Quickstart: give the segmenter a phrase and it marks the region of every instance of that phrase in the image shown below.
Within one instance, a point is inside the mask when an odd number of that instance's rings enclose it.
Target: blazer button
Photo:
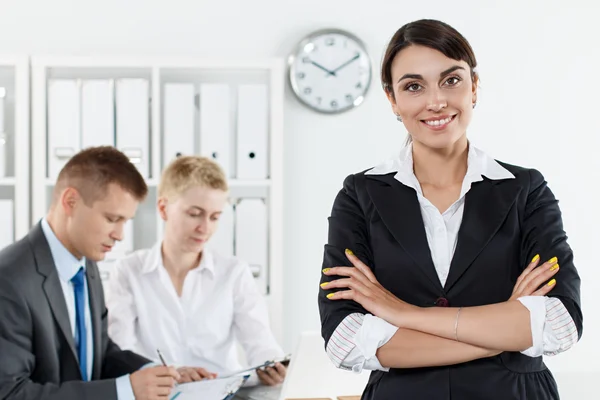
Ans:
[[[439,307],[449,307],[449,302],[446,298],[440,297],[435,301],[435,305]]]

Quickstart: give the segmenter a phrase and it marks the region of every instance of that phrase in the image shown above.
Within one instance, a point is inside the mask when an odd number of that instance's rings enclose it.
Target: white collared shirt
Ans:
[[[473,183],[483,180],[483,176],[491,180],[514,179],[514,175],[486,154],[469,144],[467,160],[467,170],[462,186],[459,198],[443,214],[424,196],[420,185],[413,171],[412,145],[408,145],[395,157],[367,171],[366,175],[379,175],[395,173],[395,179],[407,186],[415,189],[419,203],[433,262],[442,286],[445,284],[458,239],[458,232],[463,219],[465,196]],[[359,372],[364,368],[374,370],[387,370],[379,362],[375,354],[377,349],[389,341],[396,332],[398,328],[375,316],[368,314],[355,313],[348,316],[337,327],[327,345],[327,353],[334,364],[338,367]],[[577,332],[574,322],[559,299],[535,296],[527,296],[519,299],[530,312],[533,346],[522,353],[535,358],[543,354],[553,355],[568,349],[577,341]]]
[[[178,296],[162,261],[161,242],[149,249],[139,250],[118,261],[115,266],[109,282],[109,335],[121,348],[132,350],[158,363],[157,348],[161,351],[168,364],[179,366],[198,366],[217,373],[233,372],[242,368],[238,355],[237,339],[244,351],[249,365],[256,365],[271,359],[283,356],[283,351],[277,343],[270,329],[268,313],[265,300],[258,290],[248,265],[234,257],[222,256],[211,250],[204,249],[199,266],[188,273],[184,281],[182,295]]]

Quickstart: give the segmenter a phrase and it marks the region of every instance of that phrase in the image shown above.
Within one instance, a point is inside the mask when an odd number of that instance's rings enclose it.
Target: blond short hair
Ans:
[[[216,189],[228,192],[228,187],[227,180],[223,169],[215,162],[209,158],[197,156],[180,156],[171,162],[164,170],[158,188],[158,193],[159,197],[176,198],[192,187],[201,186],[212,189]]]

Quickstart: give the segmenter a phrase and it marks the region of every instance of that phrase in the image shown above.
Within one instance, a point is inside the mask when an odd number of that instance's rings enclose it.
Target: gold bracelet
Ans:
[[[462,307],[460,307],[457,312],[456,318],[454,332],[455,330],[455,340],[458,341],[459,341],[457,332],[459,317],[460,313],[462,309]]]

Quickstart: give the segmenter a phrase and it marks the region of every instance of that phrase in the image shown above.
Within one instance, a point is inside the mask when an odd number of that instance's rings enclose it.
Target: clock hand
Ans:
[[[334,76],[336,75],[335,72],[329,70],[317,63],[311,60],[311,63],[317,67],[327,72],[329,76],[330,75]]]
[[[351,63],[355,60],[359,58],[360,56],[360,54],[358,54],[352,58],[341,65],[333,70],[334,71],[331,71],[333,74],[344,67]]]

